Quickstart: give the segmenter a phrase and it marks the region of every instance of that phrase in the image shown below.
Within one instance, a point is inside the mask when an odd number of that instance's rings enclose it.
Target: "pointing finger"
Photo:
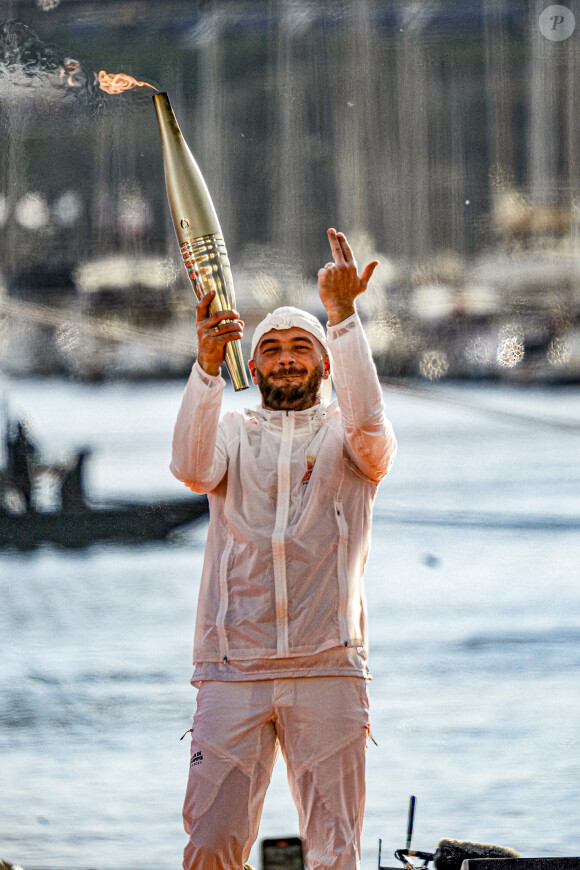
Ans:
[[[332,253],[337,266],[345,265],[345,260],[343,250],[336,231],[333,227],[328,230],[328,237]]]
[[[354,263],[354,256],[351,248],[344,234],[339,232],[336,237],[341,249],[342,254],[346,263],[349,264]]]

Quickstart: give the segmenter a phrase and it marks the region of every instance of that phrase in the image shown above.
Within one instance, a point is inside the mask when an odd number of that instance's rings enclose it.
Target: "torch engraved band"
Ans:
[[[235,304],[235,298],[232,274],[225,244],[221,236],[212,234],[189,240],[181,244],[181,253],[195,292],[198,299],[213,290],[217,293],[211,307],[212,312],[232,308]]]

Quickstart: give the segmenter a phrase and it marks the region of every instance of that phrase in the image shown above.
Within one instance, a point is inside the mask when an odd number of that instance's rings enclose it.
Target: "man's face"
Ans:
[[[261,390],[263,406],[275,410],[304,410],[319,402],[319,391],[322,378],[329,369],[328,357],[319,341],[306,331],[297,327],[282,330],[271,330],[260,339],[254,354],[254,359],[248,362],[253,381]]]

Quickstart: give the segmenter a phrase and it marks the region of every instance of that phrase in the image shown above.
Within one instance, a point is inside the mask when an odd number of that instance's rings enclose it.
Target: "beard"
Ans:
[[[319,366],[315,367],[309,375],[306,381],[300,382],[285,381],[281,379],[275,378],[271,375],[263,375],[256,365],[255,369],[257,383],[261,393],[264,407],[274,410],[304,410],[311,407],[319,402],[319,392],[324,370],[322,361]],[[292,367],[286,370],[285,374],[303,374],[305,370]]]

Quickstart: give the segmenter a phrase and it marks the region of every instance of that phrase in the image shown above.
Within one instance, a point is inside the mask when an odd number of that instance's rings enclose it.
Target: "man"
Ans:
[[[23,498],[24,507],[27,512],[33,510],[32,497],[32,470],[37,458],[37,447],[28,435],[26,424],[19,420],[13,434],[8,427],[6,438],[7,472],[9,481]]]
[[[360,865],[360,839],[365,795],[364,770],[368,732],[366,604],[362,580],[370,543],[371,510],[378,485],[389,469],[396,447],[393,431],[384,414],[381,389],[354,300],[365,290],[377,263],[373,260],[360,274],[345,235],[330,228],[328,235],[334,260],[318,272],[319,295],[328,315],[328,335],[314,316],[293,307],[281,308],[266,317],[254,332],[249,369],[263,399],[261,408],[229,412],[219,421],[223,380],[219,374],[228,340],[241,338],[243,326],[235,310],[209,315],[210,293],[199,302],[197,310],[198,356],[184,394],[174,433],[172,473],[195,491],[210,494],[210,521],[197,611],[192,682],[198,689],[184,821],[189,838],[184,857],[185,870],[240,870],[256,838],[264,798],[279,746],[286,761],[291,792],[297,808],[307,867],[356,870]],[[320,399],[329,391],[331,366],[337,397],[332,403]]]

